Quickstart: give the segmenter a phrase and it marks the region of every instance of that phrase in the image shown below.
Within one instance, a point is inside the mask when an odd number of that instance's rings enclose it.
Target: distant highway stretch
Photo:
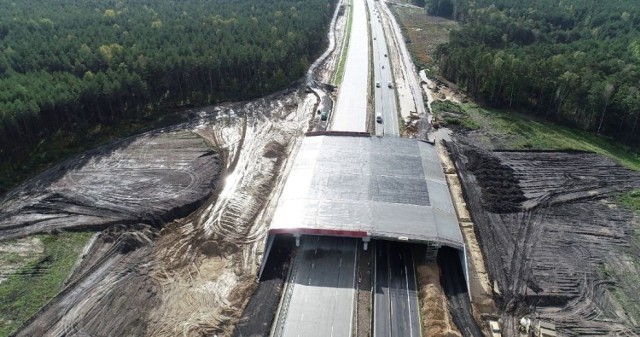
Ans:
[[[291,337],[303,336],[308,337],[350,336],[352,329],[352,315],[354,308],[356,255],[358,239],[348,238],[312,236],[304,236],[292,266],[288,289],[283,295],[284,299],[277,320],[274,336]]]
[[[374,324],[373,337],[420,337],[421,333],[413,257],[409,246],[401,243],[385,241],[378,241],[375,246],[375,277],[374,310]]]
[[[372,39],[373,69],[375,97],[374,114],[374,118],[376,118],[375,134],[379,136],[399,136],[398,114],[395,93],[396,93],[390,60],[390,54],[388,50],[387,41],[384,32],[381,15],[376,8],[374,0],[367,0],[371,25]],[[382,118],[377,120],[378,115]]]
[[[350,35],[348,48],[344,65],[344,74],[342,82],[339,87],[339,92],[337,101],[331,123],[331,130],[336,131],[345,131],[366,132],[367,103],[368,73],[369,41],[365,3],[365,0],[352,0],[352,5],[351,9],[353,12],[352,22]]]

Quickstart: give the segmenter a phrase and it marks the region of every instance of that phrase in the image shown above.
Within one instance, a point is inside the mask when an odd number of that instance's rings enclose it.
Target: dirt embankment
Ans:
[[[417,265],[417,277],[421,299],[422,299],[420,310],[422,319],[423,333],[427,336],[452,337],[458,337],[462,336],[454,323],[449,310],[449,304],[440,283],[440,271],[436,263],[426,263],[422,262]]]
[[[209,334],[229,335],[244,305],[255,287],[255,275],[266,229],[263,214],[272,187],[280,178],[281,167],[291,146],[307,127],[308,113],[313,111],[313,101],[298,103],[298,91],[291,91],[274,98],[220,107],[189,127],[217,147],[225,158],[226,172],[221,186],[198,210],[187,217],[169,224],[160,231],[149,225],[114,225],[102,234],[65,289],[18,332],[16,336],[83,336],[87,335],[150,336],[197,336]],[[228,117],[241,111],[251,112],[252,117],[245,119]],[[157,158],[147,152],[148,158]],[[273,121],[264,115],[272,115]],[[217,168],[211,164],[209,170]]]
[[[621,306],[625,298],[637,298],[640,271],[635,265],[640,252],[636,234],[638,227],[629,211],[615,207],[613,201],[619,193],[640,187],[640,174],[623,168],[607,158],[594,153],[535,151],[489,152],[463,144],[450,144],[449,148],[453,155],[465,190],[465,196],[475,224],[475,229],[486,259],[491,280],[497,284],[495,300],[503,314],[504,335],[516,336],[517,320],[524,316],[535,317],[556,323],[560,332],[570,336],[618,334],[634,335],[638,333],[638,326],[629,308]],[[609,266],[626,266],[622,271],[615,271]],[[503,203],[508,207],[491,207]]]

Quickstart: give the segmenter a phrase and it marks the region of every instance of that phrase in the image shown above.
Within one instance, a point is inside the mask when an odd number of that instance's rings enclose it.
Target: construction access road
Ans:
[[[398,115],[396,102],[395,87],[392,71],[387,43],[381,17],[374,0],[367,0],[372,36],[373,71],[375,86],[375,98],[374,115],[376,116],[375,133],[378,136],[399,136]],[[378,115],[382,116],[380,120],[376,119]]]
[[[352,238],[325,237],[319,236],[306,236],[302,238],[298,253],[292,265],[287,289],[284,293],[273,336],[307,336],[311,337],[342,336],[350,336],[352,329],[355,287],[357,240]]]
[[[374,328],[373,337],[381,336],[416,337],[421,336],[420,322],[418,308],[418,300],[415,273],[414,262],[410,246],[398,242],[378,241],[375,246],[375,265]]]

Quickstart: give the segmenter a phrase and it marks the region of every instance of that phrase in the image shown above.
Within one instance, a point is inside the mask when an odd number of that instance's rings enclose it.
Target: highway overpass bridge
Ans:
[[[464,243],[442,167],[435,148],[432,144],[414,139],[370,136],[366,133],[328,134],[321,133],[306,136],[296,157],[278,202],[269,230],[269,235],[286,234],[299,238],[303,235],[328,235],[360,238],[365,246],[372,239],[407,241],[431,244],[437,246],[447,246],[464,251]]]
[[[414,139],[391,137],[379,137],[357,132],[308,133],[295,157],[277,204],[270,226],[263,264],[267,261],[272,242],[276,236],[294,236],[299,249],[291,268],[289,281],[294,286],[283,294],[283,307],[274,325],[273,336],[351,336],[356,283],[357,253],[359,243],[366,250],[370,242],[376,242],[374,256],[374,336],[420,336],[413,257],[409,249],[397,242],[410,242],[424,244],[435,254],[440,247],[446,246],[457,250],[465,278],[468,285],[467,265],[464,242],[443,170],[434,145]],[[400,314],[389,313],[402,310]]]

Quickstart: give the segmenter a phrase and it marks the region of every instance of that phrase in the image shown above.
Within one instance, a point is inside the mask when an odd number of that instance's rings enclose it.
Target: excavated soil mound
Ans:
[[[514,169],[506,165],[502,165],[499,159],[495,157],[473,149],[469,149],[466,153],[468,160],[467,169],[475,175],[482,191],[482,201],[484,206],[488,211],[496,213],[507,213],[520,211],[521,206],[521,202],[525,200],[523,192],[518,185],[519,181],[514,174]]]
[[[195,209],[214,189],[220,169],[220,158],[203,139],[191,132],[162,130],[139,136],[78,156],[41,174],[13,191],[0,201],[0,239],[20,237],[39,232],[49,232],[61,229],[84,229],[99,230],[115,224],[135,224],[142,223],[158,227],[169,220],[186,215]]]
[[[434,262],[429,264],[422,264],[417,267],[417,277],[420,290],[422,322],[426,336],[450,337],[458,337],[462,336],[453,322],[448,306],[446,297],[440,284],[440,273],[438,267]]]

